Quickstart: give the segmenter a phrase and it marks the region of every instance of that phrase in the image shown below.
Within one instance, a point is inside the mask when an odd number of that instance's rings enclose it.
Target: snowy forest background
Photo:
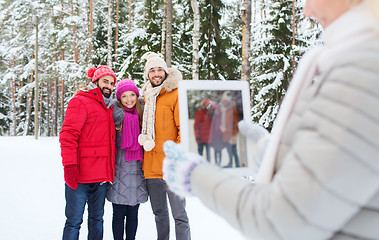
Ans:
[[[168,63],[177,67],[183,74],[184,79],[233,80],[246,80],[250,82],[252,114],[253,120],[270,130],[283,97],[301,56],[310,47],[319,43],[317,39],[321,31],[320,26],[302,15],[303,0],[135,0],[122,1],[118,0],[13,0],[0,0],[0,135],[20,136],[33,135],[35,123],[35,110],[38,105],[38,134],[44,136],[57,136],[62,125],[67,104],[79,87],[90,82],[85,73],[91,66],[106,65],[110,66],[115,70],[117,79],[132,78],[140,88],[143,82],[142,75],[147,53],[152,52],[161,53]],[[36,99],[35,82],[36,76],[39,84]],[[36,61],[38,69],[36,74]]]

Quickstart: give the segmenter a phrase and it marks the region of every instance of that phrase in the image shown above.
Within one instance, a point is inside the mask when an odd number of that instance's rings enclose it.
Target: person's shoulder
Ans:
[[[178,91],[177,87],[176,89],[171,89],[173,90],[169,91],[164,88],[163,88],[160,94],[159,94],[161,98],[170,99],[169,101],[173,103],[176,101],[174,100],[178,100]]]
[[[70,99],[69,104],[74,104],[81,103],[86,97],[82,90],[81,90],[78,92]]]
[[[338,56],[338,60],[330,70],[320,79],[329,79],[325,84],[330,87],[340,86],[336,89],[342,89],[343,87],[350,86],[350,90],[354,91],[355,93],[366,94],[369,92],[376,95],[379,94],[378,82],[379,76],[379,40],[375,42],[368,42],[366,45],[353,48]]]
[[[340,58],[340,60],[337,64],[337,66],[341,66],[342,67],[348,65],[350,66],[353,65],[360,68],[379,70],[379,39],[365,43],[355,48],[350,49],[350,50],[345,52]]]
[[[116,99],[112,99],[111,101],[111,105],[115,108],[121,108],[118,101]]]
[[[70,101],[71,104],[83,104],[87,106],[92,106],[90,105],[96,102],[103,101],[103,97],[101,93],[102,92],[92,91],[95,89],[89,90],[85,89],[87,90],[82,90],[75,94],[75,95]]]
[[[93,98],[94,97],[98,95],[99,94],[97,90],[98,89],[89,89],[91,90],[85,89],[83,89],[79,91],[75,94],[74,98],[83,99]],[[100,93],[101,95],[101,92]]]
[[[123,108],[122,108],[117,100],[112,100],[111,104],[113,107],[113,112],[116,113],[122,113],[123,115]]]

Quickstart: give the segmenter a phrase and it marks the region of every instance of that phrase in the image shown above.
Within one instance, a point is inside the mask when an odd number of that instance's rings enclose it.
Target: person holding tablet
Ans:
[[[379,221],[379,113],[376,109],[379,103],[379,0],[306,0],[304,12],[306,16],[316,18],[323,26],[325,30],[322,35],[324,45],[316,47],[303,56],[280,109],[266,149],[260,169],[255,181],[251,182],[229,174],[222,169],[208,163],[196,154],[187,153],[178,145],[172,142],[166,142],[164,147],[166,155],[164,162],[164,172],[168,185],[177,192],[186,195],[196,195],[208,207],[223,217],[250,239],[288,239],[292,240],[359,239],[379,239],[379,229],[377,225]],[[241,122],[240,131],[246,133],[259,144],[264,134],[260,134],[261,128],[254,124]]]

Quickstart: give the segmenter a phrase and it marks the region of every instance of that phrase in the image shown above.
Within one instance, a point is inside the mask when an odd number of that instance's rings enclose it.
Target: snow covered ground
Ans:
[[[65,206],[63,172],[61,161],[58,137],[41,137],[37,140],[32,137],[0,137],[0,181],[1,185],[0,202],[0,240],[18,240],[22,239],[35,240],[50,240],[61,239],[63,226],[65,221],[64,210]],[[215,239],[220,240],[240,240],[244,239],[240,233],[232,227],[223,219],[211,212],[196,198],[187,198],[187,211],[189,216],[192,236],[193,240]],[[136,240],[151,240],[156,239],[155,224],[149,201],[141,205],[139,215],[139,225]],[[112,208],[110,203],[106,201],[104,221],[104,240],[112,240],[111,226]],[[80,239],[87,239],[87,222],[85,213],[80,236]],[[171,239],[175,239],[173,220],[171,226]]]

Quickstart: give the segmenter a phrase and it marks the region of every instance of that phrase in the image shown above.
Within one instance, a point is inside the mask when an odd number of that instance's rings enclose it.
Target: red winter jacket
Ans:
[[[61,144],[61,153],[63,166],[75,164],[79,166],[79,183],[90,183],[97,182],[114,181],[114,170],[116,149],[115,148],[115,129],[113,117],[113,106],[107,108],[104,103],[103,96],[99,88],[96,88],[91,90],[81,91],[74,96],[70,101],[67,108],[65,118],[60,135],[59,140]]]
[[[194,130],[195,136],[197,143],[207,143],[212,142],[211,127],[212,119],[212,115],[207,112],[209,111],[205,108],[201,108],[196,112],[194,122]]]

